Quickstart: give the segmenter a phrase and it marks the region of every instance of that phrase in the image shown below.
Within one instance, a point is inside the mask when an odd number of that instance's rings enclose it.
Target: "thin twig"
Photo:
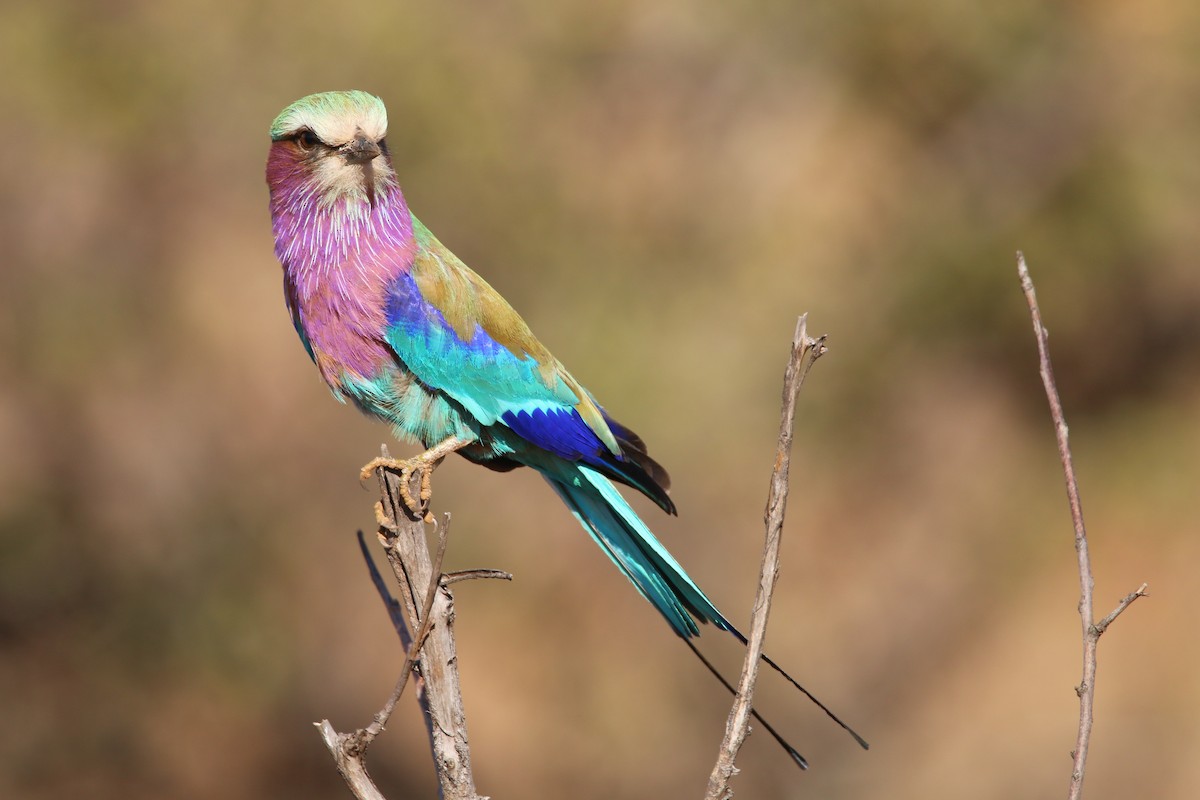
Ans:
[[[357,732],[353,745],[356,750],[363,751],[385,727],[406,686],[418,653],[421,649],[433,625],[432,608],[441,584],[439,579],[429,583],[419,619],[419,626],[409,646],[394,690],[380,711],[376,713],[371,724]],[[442,524],[438,526],[438,546],[433,562],[432,574],[440,576],[446,547],[450,517],[447,513]]]
[[[402,606],[391,594],[371,555],[363,534],[361,530],[356,533],[360,549],[373,583],[388,612],[389,617],[401,640],[402,645],[406,653],[411,643],[412,637],[404,620]]]
[[[815,340],[808,337],[806,328],[807,314],[803,314],[797,321],[790,357],[785,371],[780,429],[776,455],[764,517],[766,537],[754,607],[754,612],[736,697],[727,722],[725,736],[707,786],[706,800],[723,800],[731,796],[729,782],[736,769],[734,762],[748,732],[752,706],[752,698],[759,665],[772,598],[778,576],[780,543],[787,498],[792,432],[798,393],[811,366],[826,351],[824,335]]]
[[[501,570],[485,568],[481,569],[463,570],[442,574],[441,586],[447,586],[461,581],[483,579],[495,579],[509,581],[513,580],[512,574]]]
[[[1082,680],[1076,691],[1080,699],[1080,714],[1068,796],[1069,800],[1077,800],[1081,795],[1094,716],[1094,700],[1098,641],[1103,632],[1129,604],[1145,594],[1147,583],[1122,600],[1115,611],[1098,624],[1094,624],[1093,595],[1094,584],[1079,491],[1069,444],[1068,428],[1054,377],[1048,349],[1048,334],[1043,324],[1033,283],[1023,253],[1017,252],[1018,271],[1023,292],[1030,310],[1039,356],[1039,369],[1053,420],[1060,459],[1063,468],[1074,531],[1081,591],[1079,610],[1081,620],[1083,647]]]
[[[1113,611],[1094,626],[1097,637],[1103,634],[1108,627],[1119,616],[1138,598],[1147,596],[1148,584],[1144,582],[1138,589],[1124,597]]]

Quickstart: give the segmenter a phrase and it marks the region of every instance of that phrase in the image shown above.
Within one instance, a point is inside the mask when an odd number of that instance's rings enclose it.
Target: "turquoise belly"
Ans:
[[[449,398],[424,386],[409,373],[397,370],[379,378],[367,380],[356,376],[344,375],[334,395],[344,402],[348,401],[370,416],[381,419],[389,424],[399,438],[420,443],[426,447],[431,447],[452,436],[474,439],[485,438],[478,423]]]

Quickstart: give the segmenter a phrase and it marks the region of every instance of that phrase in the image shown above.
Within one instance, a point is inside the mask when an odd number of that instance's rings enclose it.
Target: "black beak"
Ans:
[[[356,135],[355,139],[342,147],[340,152],[349,164],[365,164],[370,162],[382,152],[379,144],[360,133]]]

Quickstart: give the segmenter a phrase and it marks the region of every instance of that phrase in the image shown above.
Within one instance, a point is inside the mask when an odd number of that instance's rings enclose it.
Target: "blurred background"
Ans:
[[[328,716],[343,731],[365,724],[393,686],[402,654],[359,556],[354,530],[373,527],[374,490],[355,477],[389,432],[333,401],[301,349],[284,308],[262,180],[269,122],[290,101],[317,90],[363,88],[389,105],[391,149],[412,209],[519,309],[545,343],[672,472],[679,519],[637,501],[653,528],[734,621],[748,621],[762,545],[761,517],[776,435],[781,376],[797,314],[831,340],[801,398],[781,580],[767,648],[873,743],[867,754],[773,675],[763,675],[756,703],[814,763],[802,776],[761,730],[748,740],[733,787],[741,797],[889,798],[1055,796],[1068,785],[1080,668],[1078,585],[1067,504],[1013,253],[1026,251],[1047,321],[1090,527],[1098,617],[1145,580],[1151,589],[1102,639],[1089,798],[1200,796],[1200,646],[1196,639],[1200,456],[1200,158],[1200,6],[1187,2],[719,2],[242,4],[6,0],[0,7],[0,241],[0,711],[0,795],[11,799],[348,797],[311,723]],[[730,700],[603,557],[535,474],[494,474],[455,459],[436,473],[436,508],[455,515],[448,567],[502,567],[517,580],[457,586],[458,646],[479,790],[494,797],[700,797],[722,734]],[[434,797],[436,782],[412,697],[371,752],[370,768],[389,797]],[[700,644],[734,676],[737,644],[709,630]]]

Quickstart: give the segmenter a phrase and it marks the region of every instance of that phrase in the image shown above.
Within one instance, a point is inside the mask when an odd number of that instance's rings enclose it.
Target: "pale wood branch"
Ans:
[[[811,366],[826,350],[825,335],[813,340],[807,335],[807,313],[798,319],[793,340],[790,357],[785,371],[780,428],[776,454],[764,516],[766,536],[758,586],[745,657],[734,703],[727,722],[725,735],[707,786],[705,800],[724,800],[732,795],[728,782],[736,772],[735,760],[748,732],[752,709],[752,701],[772,599],[778,577],[781,534],[786,507],[793,425],[798,393]]]
[[[1043,323],[1033,283],[1023,253],[1017,252],[1019,278],[1030,312],[1037,345],[1040,373],[1055,429],[1058,450],[1063,469],[1074,532],[1081,594],[1078,608],[1081,619],[1083,650],[1082,680],[1076,690],[1080,700],[1079,722],[1068,793],[1069,800],[1077,800],[1081,797],[1091,733],[1094,721],[1094,703],[1098,641],[1109,625],[1136,599],[1146,595],[1147,584],[1143,583],[1137,590],[1124,598],[1115,610],[1098,624],[1094,623],[1093,589],[1094,583],[1080,496],[1069,443],[1068,428],[1053,373],[1048,347],[1048,333]]]
[[[382,468],[378,472],[382,500],[375,507],[379,525],[378,536],[400,588],[401,603],[392,598],[364,547],[373,578],[407,653],[393,693],[368,726],[352,733],[338,733],[327,719],[317,726],[349,788],[359,800],[384,800],[369,776],[364,761],[366,750],[375,737],[383,731],[412,674],[417,671],[417,692],[425,721],[443,800],[484,800],[475,791],[453,632],[453,598],[447,586],[453,582],[476,578],[512,578],[500,570],[474,570],[445,575],[441,569],[448,538],[449,514],[433,524],[438,543],[431,559],[423,520],[410,513],[403,500],[399,477]],[[383,457],[388,458],[387,447],[382,448]]]
[[[1102,635],[1109,626],[1119,616],[1138,598],[1148,596],[1148,583],[1143,582],[1139,588],[1124,597],[1113,611],[1093,626],[1097,636]]]

